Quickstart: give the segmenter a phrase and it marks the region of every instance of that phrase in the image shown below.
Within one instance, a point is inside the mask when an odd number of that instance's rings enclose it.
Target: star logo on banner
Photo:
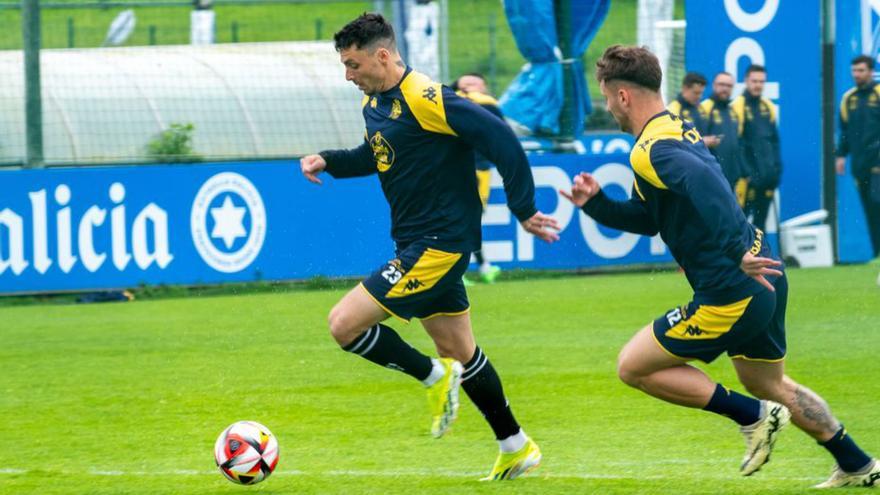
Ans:
[[[216,208],[210,208],[210,213],[215,223],[211,233],[211,237],[222,239],[227,249],[230,249],[237,238],[247,236],[243,222],[247,208],[235,206],[228,194],[224,200],[221,206]]]

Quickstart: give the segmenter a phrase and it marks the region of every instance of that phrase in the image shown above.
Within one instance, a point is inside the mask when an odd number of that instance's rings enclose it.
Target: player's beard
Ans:
[[[614,118],[618,124],[621,130],[626,133],[632,134],[632,126],[630,121],[624,114],[618,115],[613,112],[611,112]]]

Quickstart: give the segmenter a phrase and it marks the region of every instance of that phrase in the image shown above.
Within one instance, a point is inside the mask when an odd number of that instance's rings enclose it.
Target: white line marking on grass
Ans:
[[[470,472],[447,470],[412,469],[410,470],[332,470],[308,472],[299,470],[281,470],[273,473],[273,477],[302,476],[365,477],[432,477],[478,479],[484,476],[485,472]],[[619,480],[684,480],[680,475],[631,475],[553,472],[545,473],[537,472],[526,477],[537,479]],[[98,470],[90,470],[85,473],[92,476],[132,476],[136,477],[147,476],[217,476],[218,472],[214,470],[205,471],[193,470],[140,471]],[[83,475],[82,471],[47,470],[49,469],[32,470],[9,468],[1,468],[0,474],[19,475],[34,473],[40,474]],[[813,482],[820,481],[821,477],[784,477],[767,475],[767,481],[800,481]],[[734,472],[729,475],[715,476],[695,476],[693,479],[732,480],[741,479]]]

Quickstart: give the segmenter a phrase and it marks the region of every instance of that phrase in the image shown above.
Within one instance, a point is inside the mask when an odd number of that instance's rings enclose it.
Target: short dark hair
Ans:
[[[468,76],[475,77],[479,78],[485,82],[487,81],[484,75],[478,72],[468,72],[470,73],[465,73],[461,75],[456,79],[455,79],[449,87],[455,91],[459,91],[459,82],[462,77]]]
[[[761,72],[766,74],[767,71],[763,65],[755,64],[751,64],[746,70],[745,75],[746,79],[753,72]]]
[[[628,82],[655,92],[659,91],[662,79],[662,72],[657,57],[645,47],[615,45],[608,47],[596,64],[597,70],[596,75],[597,81],[606,83],[616,80]]]
[[[347,24],[339,31],[334,34],[335,47],[338,52],[353,46],[358,50],[366,48],[372,50],[377,43],[385,42],[386,48],[393,48],[396,44],[393,27],[380,13],[365,13]]]
[[[869,69],[872,70],[875,68],[875,60],[871,57],[867,55],[860,55],[851,60],[851,65],[855,65],[863,63],[866,64]]]
[[[730,73],[725,71],[718,71],[713,77],[713,81],[717,79],[718,77],[722,75],[726,75],[732,77],[734,76]]]
[[[705,76],[700,73],[696,72],[688,72],[683,79],[682,86],[690,88],[695,85],[699,85],[706,86],[707,82]]]

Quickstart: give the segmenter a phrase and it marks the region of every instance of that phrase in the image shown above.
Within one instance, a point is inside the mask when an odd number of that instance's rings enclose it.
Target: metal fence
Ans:
[[[178,0],[104,1],[55,0],[41,3],[41,30],[45,156],[46,164],[118,163],[171,160],[274,158],[299,155],[327,144],[321,139],[302,139],[317,132],[347,132],[360,126],[357,95],[345,90],[340,67],[332,56],[310,59],[315,67],[303,67],[301,61],[285,67],[284,53],[292,53],[288,42],[328,41],[339,27],[364,11],[379,10],[393,19],[400,14],[396,1],[284,0],[216,0],[212,7],[215,14],[214,47],[190,47],[193,3]],[[478,72],[486,76],[491,92],[500,95],[525,62],[516,47],[500,0],[438,0],[442,7],[442,79],[448,83],[461,73]],[[26,162],[24,103],[22,12],[19,3],[0,2],[0,126],[0,164],[17,165]],[[614,0],[606,20],[584,58],[588,73],[603,49],[612,43],[635,43],[637,0]],[[278,142],[290,141],[289,147],[254,144],[253,134],[275,134]],[[301,79],[304,86],[293,93],[283,90],[296,72],[308,72],[316,77]],[[597,104],[598,112],[587,119],[593,129],[614,126]],[[273,102],[302,97],[303,102],[293,110]],[[100,48],[118,44],[118,36],[131,27],[120,48]],[[593,99],[600,99],[595,84],[590,88]],[[316,67],[335,63],[336,71]],[[254,104],[268,109],[250,111]],[[230,69],[229,59],[240,64]]]

